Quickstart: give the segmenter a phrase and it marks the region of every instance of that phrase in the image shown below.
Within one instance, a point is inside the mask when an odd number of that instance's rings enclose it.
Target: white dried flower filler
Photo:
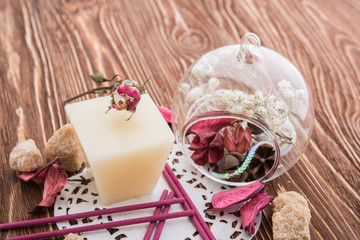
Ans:
[[[266,94],[261,90],[259,90],[253,94],[249,94],[239,90],[224,90],[223,97],[226,103],[227,110],[231,112],[244,115],[255,118],[259,118],[266,123],[273,132],[280,132],[289,136],[294,131],[294,127],[290,121],[289,116],[290,112],[286,108],[284,102],[277,99],[276,96],[270,93]],[[219,80],[215,76],[209,79],[208,84],[205,84],[191,88],[187,83],[182,83],[179,90],[184,96],[187,101],[192,102],[196,100],[206,93],[214,91],[219,85]],[[292,89],[290,82],[286,80],[283,80],[278,83],[278,88],[280,93],[290,104],[294,104],[294,101],[303,99],[307,95],[303,89],[297,90]],[[199,72],[202,72],[202,76],[209,74],[208,69],[205,65],[199,65],[204,67],[195,70],[196,75],[192,72],[195,77],[199,75],[201,76]]]

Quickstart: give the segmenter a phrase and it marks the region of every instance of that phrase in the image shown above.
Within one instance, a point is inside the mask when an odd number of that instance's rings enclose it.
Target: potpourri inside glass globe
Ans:
[[[247,33],[242,39],[240,44],[225,46],[206,53],[191,66],[182,77],[174,96],[172,110],[177,118],[172,121],[177,143],[181,145],[186,156],[201,173],[214,180],[225,184],[237,186],[245,185],[254,181],[269,181],[279,176],[289,169],[297,162],[307,145],[312,131],[314,114],[311,95],[304,79],[294,65],[281,55],[267,48],[260,46],[260,39],[254,33]]]

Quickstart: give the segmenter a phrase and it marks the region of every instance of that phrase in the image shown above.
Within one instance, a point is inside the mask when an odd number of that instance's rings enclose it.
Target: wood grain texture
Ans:
[[[170,107],[173,93],[177,82],[188,67],[199,57],[208,51],[224,45],[238,43],[242,35],[249,31],[257,33],[261,38],[263,45],[276,51],[289,59],[300,71],[308,83],[313,95],[315,111],[315,126],[309,146],[299,162],[287,173],[269,184],[269,193],[274,195],[283,189],[298,191],[308,199],[312,211],[311,230],[313,239],[360,239],[360,86],[360,33],[358,24],[360,20],[360,2],[356,0],[251,1],[204,0],[198,1],[153,0],[145,1],[56,0],[42,1],[0,0],[0,51],[2,55],[0,62],[0,127],[1,134],[0,143],[0,222],[10,222],[33,218],[26,212],[40,201],[42,189],[35,184],[21,182],[8,166],[8,156],[14,146],[21,140],[33,138],[42,152],[46,141],[56,129],[67,122],[62,103],[66,99],[96,86],[87,78],[89,73],[103,72],[107,77],[117,73],[126,78],[131,78],[143,83],[148,77],[152,79],[147,89],[157,104]],[[268,207],[264,212],[262,225],[254,239],[271,239],[271,212]],[[53,229],[54,225],[1,232],[0,238]],[[51,216],[51,210],[37,217]]]

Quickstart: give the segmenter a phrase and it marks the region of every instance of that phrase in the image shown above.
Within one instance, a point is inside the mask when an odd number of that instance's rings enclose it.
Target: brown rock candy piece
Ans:
[[[272,208],[273,212],[279,212],[285,205],[290,204],[299,205],[299,207],[303,207],[308,220],[310,221],[311,215],[310,210],[308,206],[307,200],[300,194],[294,191],[287,191],[289,192],[284,192],[279,194],[274,200],[272,203]]]
[[[248,177],[247,181],[251,181],[259,179],[268,173],[272,167],[274,163],[275,159],[275,152],[272,146],[270,145],[264,144],[259,147],[253,157],[246,171],[249,173],[249,177]]]
[[[25,172],[30,172],[35,170],[43,166],[44,162],[44,161],[40,152],[35,143],[32,139],[30,139],[19,143],[18,145],[14,147],[11,153],[10,152],[9,162],[11,169],[18,171]]]
[[[274,212],[272,217],[273,225],[273,236],[274,240],[293,239],[310,239],[310,234],[309,225],[311,217],[311,213],[306,200],[302,195],[293,191],[281,193],[276,197],[272,203],[272,208]]]
[[[71,234],[68,234],[64,240],[85,240],[79,236],[75,234],[69,233]]]
[[[49,139],[45,147],[45,157],[47,162],[49,162],[57,156],[58,156],[62,159],[65,170],[72,172],[76,171],[80,169],[83,161],[86,160],[86,156],[73,127],[71,124],[66,124],[55,132],[53,136]]]
[[[310,239],[309,222],[303,208],[299,208],[296,204],[288,204],[283,207],[279,212],[275,212],[272,217],[273,227],[273,240],[286,240],[290,239],[297,240],[306,240]]]

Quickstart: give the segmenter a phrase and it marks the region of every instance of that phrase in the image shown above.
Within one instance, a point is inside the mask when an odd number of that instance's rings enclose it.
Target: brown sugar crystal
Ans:
[[[71,234],[68,234],[64,240],[85,240],[79,236],[75,234],[69,233]]]
[[[296,192],[292,191],[287,191],[289,192],[285,192],[281,193],[273,200],[272,205],[273,212],[279,212],[285,205],[290,204],[297,205],[304,210],[304,214],[308,217],[306,218],[310,221],[311,216],[307,201],[302,195]]]
[[[47,162],[49,162],[57,156],[58,156],[62,159],[64,168],[68,171],[74,172],[80,169],[82,164],[86,157],[83,149],[80,143],[73,127],[71,124],[66,124],[55,132],[53,136],[49,139],[45,147],[45,157]]]
[[[11,153],[10,154],[9,161],[11,169],[18,171],[25,172],[30,172],[35,170],[43,166],[44,162],[44,161],[40,152],[35,143],[32,139],[30,139],[20,143],[15,147],[13,149]]]
[[[306,240],[310,239],[310,234],[309,225],[311,217],[310,210],[308,204],[306,200],[303,196],[298,193],[294,192],[285,192],[280,194],[273,200],[272,204],[273,214],[272,218],[273,226],[273,240]]]

